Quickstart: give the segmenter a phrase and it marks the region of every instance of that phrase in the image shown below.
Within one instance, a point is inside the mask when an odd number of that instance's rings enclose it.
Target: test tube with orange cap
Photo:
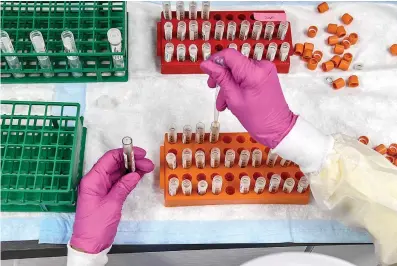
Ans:
[[[329,7],[327,3],[325,2],[322,3],[317,6],[317,9],[319,13],[323,13],[329,10]]]
[[[342,14],[341,20],[344,24],[348,25],[352,23],[351,22],[353,21],[353,18],[350,14],[346,13],[343,15]]]
[[[392,143],[394,144],[391,144],[387,150],[387,153],[392,156],[396,156],[397,154],[397,145],[396,143]]]
[[[381,144],[377,146],[374,148],[374,150],[383,155],[386,154],[387,150],[386,146],[383,144]]]
[[[366,145],[368,145],[369,141],[369,138],[366,136],[360,136],[358,139],[358,141]]]
[[[343,88],[345,86],[345,82],[343,78],[339,78],[335,80],[334,80],[332,84],[333,88],[336,90]]]
[[[354,88],[359,86],[359,81],[357,76],[355,75],[353,75],[348,78],[348,82],[347,83],[348,87],[350,87]]]
[[[310,38],[314,38],[316,36],[318,29],[316,26],[310,26],[307,31],[307,36]]]

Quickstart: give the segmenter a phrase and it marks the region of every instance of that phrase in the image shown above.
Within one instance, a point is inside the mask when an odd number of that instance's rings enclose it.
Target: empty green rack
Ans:
[[[74,211],[77,196],[76,189],[82,175],[86,130],[83,126],[83,117],[80,117],[80,105],[76,103],[44,102],[12,101],[0,101],[1,117],[1,211]]]
[[[1,30],[8,32],[16,53],[1,53],[1,83],[56,83],[87,82],[120,82],[128,80],[128,35],[126,5],[125,1],[27,1],[1,1],[0,7],[1,19]],[[112,52],[107,37],[107,31],[111,28],[117,28],[121,31],[122,39],[122,52]],[[65,53],[60,33],[69,29],[73,33],[78,53]],[[34,30],[38,30],[42,33],[46,47],[46,53],[36,53],[30,40],[29,34]],[[4,56],[17,56],[22,65],[22,70],[10,70]],[[37,56],[48,56],[52,64],[52,70],[44,70],[40,67]],[[70,69],[67,56],[79,56],[81,63],[81,69]],[[124,68],[116,68],[113,64],[113,56],[123,56],[124,62]],[[46,72],[54,72],[54,77],[43,77]],[[24,73],[24,77],[17,78],[12,75],[14,73]],[[73,77],[72,72],[82,73],[82,77]]]

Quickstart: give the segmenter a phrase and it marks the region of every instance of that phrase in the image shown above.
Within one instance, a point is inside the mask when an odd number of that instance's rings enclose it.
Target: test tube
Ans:
[[[277,34],[277,38],[281,40],[284,40],[287,32],[288,28],[289,25],[287,21],[284,21],[280,22]]]
[[[277,50],[277,44],[273,42],[269,44],[266,56],[266,59],[270,61],[274,61]]]
[[[186,23],[184,21],[180,21],[179,23],[178,21],[177,34],[177,39],[181,41],[184,41],[185,40],[186,32]]]
[[[291,193],[295,185],[295,181],[294,179],[290,177],[291,178],[287,178],[284,183],[283,188],[283,192],[287,193]]]
[[[166,161],[169,168],[173,170],[176,169],[177,165],[176,156],[174,153],[168,153],[166,156]]]
[[[189,19],[192,20],[196,20],[197,18],[197,2],[195,1],[191,1],[189,4]]]
[[[0,35],[0,39],[1,51],[4,53],[15,53],[15,51],[11,40],[7,32],[3,30],[1,30]],[[7,62],[10,69],[15,70],[22,70],[22,65],[17,56],[5,56],[5,58]],[[23,73],[12,73],[12,75],[16,78],[20,78],[25,76],[25,74]]]
[[[185,12],[184,1],[177,1],[176,4],[176,16],[178,20],[184,20],[185,16]]]
[[[242,45],[241,52],[244,56],[248,58],[251,50],[251,45],[249,43],[245,43]]]
[[[278,156],[277,154],[272,152],[271,150],[268,154],[266,161],[266,165],[270,167],[274,167],[275,164],[277,160]]]
[[[187,169],[191,167],[192,163],[192,150],[188,148],[185,148],[182,152],[182,167],[185,169]]]
[[[200,144],[204,143],[205,133],[205,127],[204,123],[200,122],[196,124],[196,130],[195,137],[196,143]]]
[[[248,36],[250,26],[250,22],[246,20],[244,20],[241,22],[239,38],[241,40],[246,40]]]
[[[229,41],[233,41],[235,38],[236,31],[237,27],[237,25],[234,21],[230,21],[228,24],[227,33],[227,40]]]
[[[198,53],[198,49],[196,45],[195,44],[191,44],[189,47],[189,51],[190,61],[192,62],[196,62],[197,60]]]
[[[177,137],[176,126],[175,124],[171,124],[169,127],[168,134],[167,133],[168,142],[171,144],[175,144],[177,141]]]
[[[220,194],[220,193],[222,189],[222,177],[219,175],[217,175],[213,178],[212,183],[212,193],[216,195]]]
[[[182,186],[182,191],[185,196],[187,196],[191,195],[192,191],[192,183],[189,179],[185,179],[182,181],[181,188]]]
[[[204,41],[208,41],[210,38],[211,23],[208,21],[204,21],[202,25],[202,37]]]
[[[186,55],[186,48],[184,44],[178,44],[177,49],[177,59],[180,63],[181,62],[185,61]]]
[[[182,142],[185,144],[189,144],[191,143],[192,135],[192,127],[189,125],[185,125],[183,128]]]
[[[171,196],[175,196],[177,193],[179,186],[179,182],[178,178],[174,177],[172,177],[169,181],[169,195]]]
[[[107,35],[108,40],[111,46],[111,51],[114,52],[122,52],[122,36],[120,30],[116,28],[112,28],[108,30]],[[124,68],[124,57],[121,55],[114,55],[112,56],[113,62],[113,64],[115,68]],[[125,71],[116,71],[114,76],[125,76]]]
[[[235,160],[235,151],[231,149],[230,149],[226,151],[225,158],[225,166],[226,168],[230,168],[233,167]]]
[[[258,177],[256,180],[254,190],[255,193],[259,194],[263,193],[264,190],[266,185],[266,179],[263,177]]]
[[[207,181],[203,180],[200,180],[198,183],[198,193],[199,195],[203,195],[206,194],[208,188],[208,184]]]
[[[268,22],[267,22],[265,27],[264,38],[267,40],[271,40],[273,35],[275,26],[274,22],[270,22],[272,21]]]
[[[70,31],[62,31],[61,36],[64,48],[66,53],[76,53],[78,52],[76,46],[73,33]],[[68,61],[69,63],[69,67],[72,69],[81,69],[81,64],[80,60],[78,56],[67,56]],[[80,77],[84,74],[81,72],[72,72],[73,77]]]
[[[163,10],[163,15],[166,20],[170,20],[172,19],[171,2],[172,1],[164,1],[162,2]]]
[[[240,193],[243,194],[247,194],[249,192],[250,184],[250,177],[248,176],[243,176],[240,180]]]
[[[286,167],[290,165],[291,163],[291,161],[289,160],[287,160],[283,158],[282,160],[281,158],[280,164],[281,166]]]
[[[290,44],[287,42],[283,42],[281,45],[280,49],[279,50],[279,56],[281,61],[285,61],[287,60],[290,48]]]
[[[237,52],[238,50],[238,46],[236,45],[238,44],[233,43],[229,44],[228,48],[231,48],[236,50]]]
[[[189,23],[189,38],[191,41],[199,39],[198,38],[198,24],[196,20],[191,20]]]
[[[211,47],[210,43],[204,43],[202,46],[202,50],[203,60],[207,60],[211,55]]]
[[[260,61],[262,59],[264,50],[264,44],[260,43],[258,43],[255,45],[253,59]]]
[[[167,43],[165,46],[165,52],[164,56],[165,58],[163,59],[167,62],[171,62],[173,57],[174,51],[174,45],[171,43]]]
[[[204,20],[209,20],[210,16],[210,1],[203,1],[202,4],[201,18]]]
[[[260,36],[262,31],[263,25],[261,21],[258,21],[254,22],[252,33],[252,39],[255,40],[259,40]]]
[[[126,168],[128,172],[135,172],[135,162],[133,148],[133,141],[131,137],[127,136],[122,139],[123,151],[125,167]]]
[[[34,49],[36,53],[44,53],[46,52],[45,43],[41,32],[37,30],[35,30],[30,33],[30,39],[33,45]],[[51,71],[52,69],[52,64],[50,60],[49,56],[37,56],[38,61],[41,68],[42,69],[47,71]],[[53,77],[55,73],[51,72],[47,72],[43,73],[44,77],[48,78],[49,77]]]
[[[222,40],[223,38],[225,25],[223,21],[219,20],[216,22],[214,38],[216,40]]]
[[[211,124],[210,133],[210,140],[209,138],[210,143],[215,143],[217,142],[219,138],[220,124],[219,122],[215,121],[214,120]]]
[[[170,41],[172,40],[173,24],[170,22],[166,22],[164,25],[165,40]]]
[[[302,176],[304,177],[301,177],[298,183],[297,188],[297,192],[300,193],[304,193],[307,189],[309,185],[309,181],[307,177],[306,176]]]
[[[196,167],[200,169],[203,169],[205,166],[205,155],[204,151],[200,150],[196,151],[195,155]]]
[[[276,193],[279,188],[279,187],[281,180],[281,176],[277,174],[273,174],[270,180],[269,188],[269,192],[272,193]]]
[[[238,164],[240,168],[244,168],[247,167],[249,160],[250,156],[250,152],[247,150],[242,150],[240,154],[239,162]]]
[[[211,149],[210,158],[210,164],[211,168],[218,168],[220,164],[220,149],[215,147]]]
[[[259,149],[255,149],[252,153],[252,166],[256,168],[260,167],[262,162],[262,151]]]

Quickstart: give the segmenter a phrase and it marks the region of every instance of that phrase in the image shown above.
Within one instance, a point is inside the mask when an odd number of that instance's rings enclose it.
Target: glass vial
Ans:
[[[207,181],[203,180],[200,180],[198,183],[198,193],[199,195],[203,195],[207,193],[208,185]]]
[[[168,133],[167,134],[168,142],[171,144],[175,144],[177,141],[177,137],[176,126],[175,124],[171,124],[169,127]]]
[[[241,52],[244,56],[248,58],[251,50],[251,45],[249,43],[245,43],[242,45]]]
[[[195,1],[191,1],[189,4],[189,19],[192,20],[196,20],[197,18],[197,2]]]
[[[46,51],[45,42],[41,32],[37,30],[35,30],[30,33],[30,39],[33,45],[34,49],[36,53],[45,53]],[[49,56],[37,56],[38,61],[41,68],[42,69],[47,71],[51,71],[51,72],[47,72],[43,73],[44,77],[48,78],[54,76],[54,73],[52,71],[52,63],[51,62]]]
[[[184,44],[178,44],[177,49],[177,60],[178,62],[182,62],[185,61],[186,55],[186,48]]]
[[[277,50],[277,44],[273,42],[269,44],[266,56],[266,59],[270,61],[274,61]]]
[[[210,164],[211,168],[218,168],[220,164],[220,149],[215,147],[211,149],[210,156]]]
[[[204,41],[208,41],[210,39],[211,23],[208,21],[204,21],[202,25],[202,38]]]
[[[272,193],[276,193],[278,191],[281,180],[281,176],[277,174],[273,174],[270,180],[269,185],[269,192]]]
[[[165,40],[167,41],[171,41],[172,39],[173,24],[170,22],[166,22],[164,25]]]
[[[15,51],[11,40],[7,32],[1,29],[0,34],[0,38],[1,52],[4,53],[15,53]],[[22,70],[22,65],[17,56],[5,56],[5,58],[10,69],[17,70]],[[25,76],[25,74],[23,73],[12,73],[12,75],[16,78],[20,78]]]
[[[290,44],[287,42],[283,42],[281,45],[281,46],[279,50],[279,56],[281,61],[285,61],[287,60],[290,49]]]
[[[220,20],[216,22],[214,38],[216,40],[222,40],[223,38],[225,25],[223,21]]]
[[[309,181],[307,177],[306,176],[302,176],[304,177],[301,177],[298,183],[297,188],[297,192],[300,193],[304,193],[307,189],[309,185]]]
[[[178,21],[177,34],[177,39],[181,41],[184,41],[186,36],[186,23],[184,21],[180,21],[179,23]]]
[[[204,20],[209,20],[210,18],[210,1],[202,1],[202,5],[201,18]]]
[[[214,121],[211,123],[210,134],[210,140],[209,138],[210,143],[216,143],[218,141],[219,137],[220,127],[220,123],[216,121]]]
[[[182,152],[182,167],[185,169],[189,169],[191,167],[192,163],[192,150],[188,148],[185,148]]]
[[[234,21],[230,21],[228,24],[227,31],[227,40],[229,41],[233,41],[235,38],[236,33],[237,25]]]
[[[204,151],[200,150],[196,151],[195,155],[196,167],[199,169],[203,169],[205,166],[205,155]]]
[[[244,41],[245,40],[248,38],[249,30],[250,26],[250,22],[246,20],[243,20],[241,23],[240,30],[239,39]]]
[[[177,1],[176,4],[176,16],[178,20],[184,20],[185,16],[185,10],[184,1]]]
[[[198,49],[196,45],[195,44],[191,44],[189,47],[189,52],[190,60],[191,62],[195,62],[197,61],[198,53]]]
[[[166,156],[166,161],[169,168],[173,170],[176,169],[177,165],[176,156],[174,153],[168,153]]]
[[[262,31],[263,25],[261,21],[256,21],[253,26],[252,35],[253,36],[251,36],[253,40],[259,40],[260,38],[261,33]]]
[[[295,180],[292,178],[287,178],[284,182],[283,188],[283,192],[287,193],[291,193],[295,185]]]
[[[247,194],[249,192],[250,184],[250,177],[248,176],[243,176],[240,180],[240,193],[243,194]]]
[[[255,46],[254,50],[253,59],[258,60],[258,61],[262,60],[264,49],[264,44],[260,43],[257,43]]]
[[[112,28],[108,30],[107,34],[108,40],[111,46],[111,51],[114,52],[122,52],[122,35],[120,30],[116,28]],[[113,62],[113,64],[115,68],[124,68],[124,56],[120,55],[114,55],[112,56]],[[115,71],[115,76],[125,76],[125,71]]]
[[[220,194],[222,190],[222,177],[219,175],[218,175],[214,177],[212,181],[212,193],[216,195]]]
[[[196,20],[191,20],[189,23],[189,38],[192,42],[193,41],[198,39],[198,24]]]
[[[280,22],[277,34],[277,38],[281,40],[284,40],[287,32],[288,31],[288,27],[289,25],[287,21],[283,21],[281,22]]]
[[[239,162],[238,164],[240,168],[244,168],[247,167],[249,160],[250,156],[250,152],[247,150],[242,150],[240,154]]]
[[[237,52],[238,50],[238,46],[236,45],[238,44],[233,43],[229,44],[228,48],[231,48],[236,50]]]
[[[262,163],[262,151],[259,149],[255,149],[252,153],[252,166],[256,168],[260,167]]]
[[[200,144],[204,143],[205,135],[205,127],[204,123],[200,122],[196,124],[196,128],[195,139],[196,143]]]
[[[163,13],[164,19],[169,20],[173,19],[172,18],[171,3],[171,1],[163,1],[162,3],[163,9]]]
[[[235,162],[235,151],[231,149],[230,149],[226,151],[225,158],[225,166],[226,168],[230,168],[233,167],[233,166]]]
[[[256,180],[255,184],[254,191],[256,194],[260,194],[263,193],[264,190],[266,185],[266,179],[263,177],[258,177]]]
[[[265,40],[270,40],[272,39],[275,27],[275,26],[274,22],[267,22],[265,28],[264,36]]]
[[[123,151],[125,166],[128,172],[135,172],[136,168],[135,167],[135,161],[133,147],[133,141],[131,137],[127,136],[122,139]]]
[[[188,179],[184,179],[182,182],[181,186],[183,194],[186,196],[187,196],[191,195],[192,191],[192,182]]]
[[[171,43],[167,43],[165,46],[164,60],[167,62],[171,62],[173,57],[174,51],[174,45]]]
[[[66,53],[77,53],[78,51],[76,47],[76,46],[73,33],[70,31],[62,31],[61,36],[64,48]],[[81,70],[82,66],[80,61],[79,56],[67,56],[68,61],[70,69],[76,69]],[[81,72],[72,72],[73,77],[80,77],[84,74]]]
[[[210,43],[204,43],[202,46],[202,50],[203,60],[207,60],[211,55],[211,47]]]
[[[278,157],[278,155],[272,152],[272,150],[270,150],[270,152],[268,154],[266,161],[266,165],[269,167],[274,167]]]
[[[190,144],[192,139],[192,127],[189,125],[185,125],[183,128],[182,142],[185,144]]]
[[[171,196],[175,196],[177,193],[179,186],[179,182],[178,178],[174,177],[172,177],[169,181],[169,186],[168,184],[169,191],[169,195]]]

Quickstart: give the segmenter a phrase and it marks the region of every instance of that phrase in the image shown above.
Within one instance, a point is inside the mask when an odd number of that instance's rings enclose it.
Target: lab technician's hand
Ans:
[[[147,152],[143,149],[138,147],[134,147],[134,151],[136,167],[136,172],[126,174],[122,149],[111,150],[104,154],[98,161],[86,176],[84,176],[80,184],[79,189],[76,214],[73,233],[70,244],[74,249],[92,254],[98,253],[111,246],[114,240],[121,217],[121,210],[124,202],[129,193],[134,189],[143,175],[154,170],[154,164],[150,160],[145,158]]]
[[[276,147],[280,141],[284,138],[295,124],[297,117],[290,109],[286,102],[278,79],[276,67],[272,62],[264,60],[260,61],[249,59],[244,56],[239,52],[233,49],[226,49],[211,56],[209,60],[204,61],[201,65],[202,70],[209,75],[208,84],[210,88],[215,88],[217,84],[221,87],[219,93],[216,103],[216,107],[220,112],[227,108],[234,114],[249,133],[259,142],[272,148]]]

